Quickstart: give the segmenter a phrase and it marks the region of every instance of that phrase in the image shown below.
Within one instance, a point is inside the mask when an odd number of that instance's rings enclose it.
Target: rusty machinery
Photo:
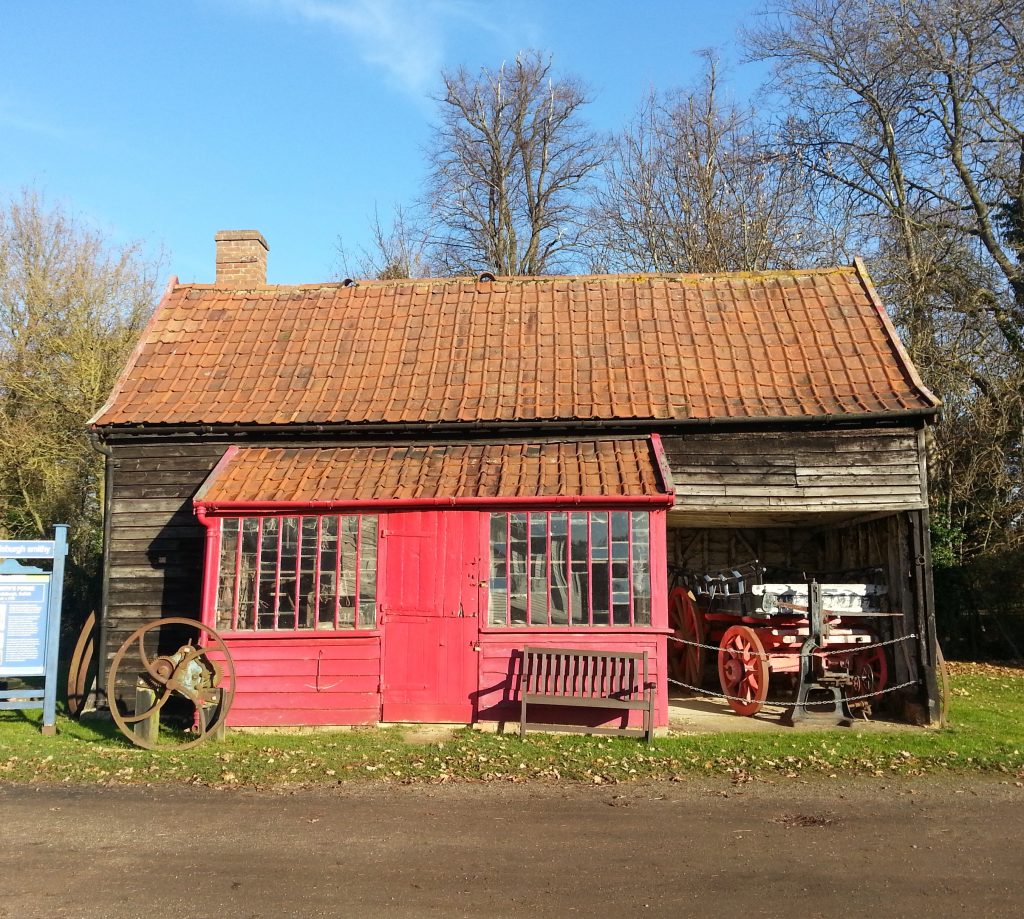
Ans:
[[[225,723],[233,699],[236,682],[234,664],[224,641],[213,628],[195,620],[170,616],[137,628],[123,643],[112,659],[107,682],[107,697],[113,719],[125,736],[138,746],[148,749],[185,749],[196,745],[216,734]],[[129,700],[120,699],[125,687],[132,687],[133,697]],[[159,740],[161,727],[174,728],[164,733],[164,743]],[[134,703],[132,712],[123,709],[126,700]]]

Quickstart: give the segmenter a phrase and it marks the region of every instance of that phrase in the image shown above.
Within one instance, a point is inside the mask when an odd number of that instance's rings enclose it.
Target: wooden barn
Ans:
[[[727,571],[752,558],[776,580],[872,568],[886,584],[888,612],[877,638],[912,637],[884,649],[891,680],[912,684],[892,697],[903,711],[936,717],[935,648],[929,560],[925,429],[939,407],[914,370],[863,266],[759,274],[437,279],[280,286],[266,284],[267,242],[254,230],[217,233],[216,284],[170,284],[107,403],[90,423],[107,461],[107,512],[101,642],[103,668],[128,632],[157,617],[200,615],[225,637],[238,669],[233,725],[298,725],[518,720],[518,666],[525,646],[647,652],[658,727],[667,723],[671,649],[669,590],[689,573]]]

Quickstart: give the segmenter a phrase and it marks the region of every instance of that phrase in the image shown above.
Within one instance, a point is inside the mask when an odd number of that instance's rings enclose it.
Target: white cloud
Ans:
[[[420,98],[435,89],[444,59],[446,39],[452,30],[461,27],[484,33],[493,41],[502,37],[502,27],[490,19],[495,10],[469,0],[249,0],[248,5],[274,9],[312,24],[325,26],[343,35],[360,58],[383,72],[393,85],[405,92]]]

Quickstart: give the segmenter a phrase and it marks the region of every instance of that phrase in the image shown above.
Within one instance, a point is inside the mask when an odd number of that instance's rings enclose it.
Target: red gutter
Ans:
[[[634,496],[532,496],[510,497],[443,497],[391,499],[367,499],[305,502],[301,501],[246,501],[212,502],[194,500],[196,515],[203,524],[210,527],[209,514],[220,515],[246,513],[255,515],[289,511],[337,511],[349,509],[370,510],[428,508],[486,508],[515,506],[538,507],[634,507],[649,506],[670,507],[675,503],[673,494]]]

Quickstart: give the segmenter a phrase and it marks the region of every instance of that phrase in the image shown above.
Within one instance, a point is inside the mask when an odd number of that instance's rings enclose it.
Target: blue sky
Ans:
[[[92,223],[115,242],[139,241],[149,255],[163,257],[163,272],[186,280],[213,281],[213,235],[217,229],[259,228],[270,242],[269,282],[297,283],[329,279],[338,268],[337,237],[352,251],[364,242],[375,207],[386,216],[394,203],[409,202],[418,192],[441,67],[497,65],[525,47],[552,52],[557,72],[578,75],[592,88],[597,100],[586,111],[595,128],[611,131],[625,122],[647,90],[690,83],[702,65],[693,52],[710,46],[724,52],[738,94],[753,92],[763,73],[736,63],[735,30],[762,6],[761,0],[686,0],[649,2],[606,0],[144,0],[93,3],[9,0],[0,7],[0,198],[30,184]]]

